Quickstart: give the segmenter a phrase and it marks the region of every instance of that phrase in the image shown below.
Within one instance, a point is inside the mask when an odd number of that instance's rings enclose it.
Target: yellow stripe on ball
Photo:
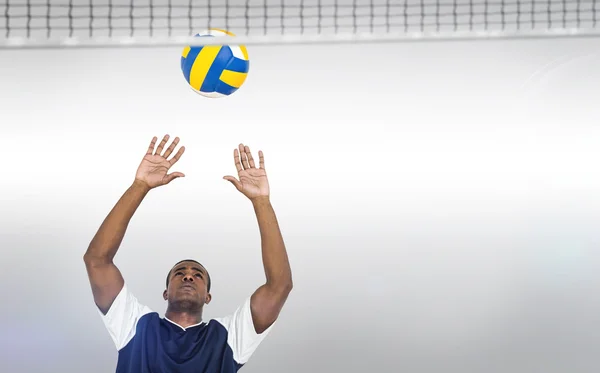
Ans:
[[[198,55],[191,69],[190,74],[190,83],[191,87],[199,91],[211,66],[219,52],[222,46],[204,46]]]
[[[224,70],[221,75],[220,78],[221,81],[235,88],[239,88],[244,82],[247,76],[247,73],[236,72],[234,71],[228,70]]]
[[[226,30],[221,29],[217,28],[210,28],[211,31],[218,31],[226,34],[230,36],[235,36],[235,34],[233,34],[233,33]]]
[[[239,46],[242,51],[244,58],[246,61],[249,60],[248,51],[247,53],[247,48],[245,46],[241,45]]]
[[[182,53],[182,57],[185,58],[187,58],[187,56],[189,53],[191,49],[190,46],[186,46],[183,51]]]

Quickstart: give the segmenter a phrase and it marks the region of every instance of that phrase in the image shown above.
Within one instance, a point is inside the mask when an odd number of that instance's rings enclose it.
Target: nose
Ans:
[[[183,279],[184,282],[194,282],[193,276],[190,274],[188,274],[184,276]]]

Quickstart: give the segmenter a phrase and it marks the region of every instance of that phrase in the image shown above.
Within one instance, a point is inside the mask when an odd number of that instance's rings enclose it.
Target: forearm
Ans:
[[[262,252],[262,258],[267,282],[266,285],[275,288],[287,290],[291,289],[292,285],[292,277],[291,270],[285,246],[275,213],[268,197],[260,197],[252,200],[253,205],[256,215],[260,232]]]
[[[103,262],[111,262],[115,256],[123,239],[129,223],[133,215],[150,189],[143,182],[134,181],[112,209],[105,219],[90,243],[87,251],[85,255],[85,259]]]

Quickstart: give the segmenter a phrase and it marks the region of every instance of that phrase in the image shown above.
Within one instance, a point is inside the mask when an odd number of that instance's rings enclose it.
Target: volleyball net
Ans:
[[[544,38],[578,36],[600,36],[599,18],[600,0],[0,0],[0,48],[108,47],[131,46],[165,46],[239,44],[267,44],[446,40],[498,38]],[[192,36],[210,28],[229,30],[237,36],[233,41],[222,37],[196,38]]]

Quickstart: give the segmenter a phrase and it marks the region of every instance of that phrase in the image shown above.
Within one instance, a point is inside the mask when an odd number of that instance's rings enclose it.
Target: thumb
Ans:
[[[241,190],[241,184],[235,177],[231,176],[225,176],[222,178],[230,182],[235,186],[238,191]]]
[[[185,177],[185,175],[183,173],[179,172],[176,172],[166,175],[165,180],[165,184],[167,184],[174,180],[175,179],[181,177]]]

